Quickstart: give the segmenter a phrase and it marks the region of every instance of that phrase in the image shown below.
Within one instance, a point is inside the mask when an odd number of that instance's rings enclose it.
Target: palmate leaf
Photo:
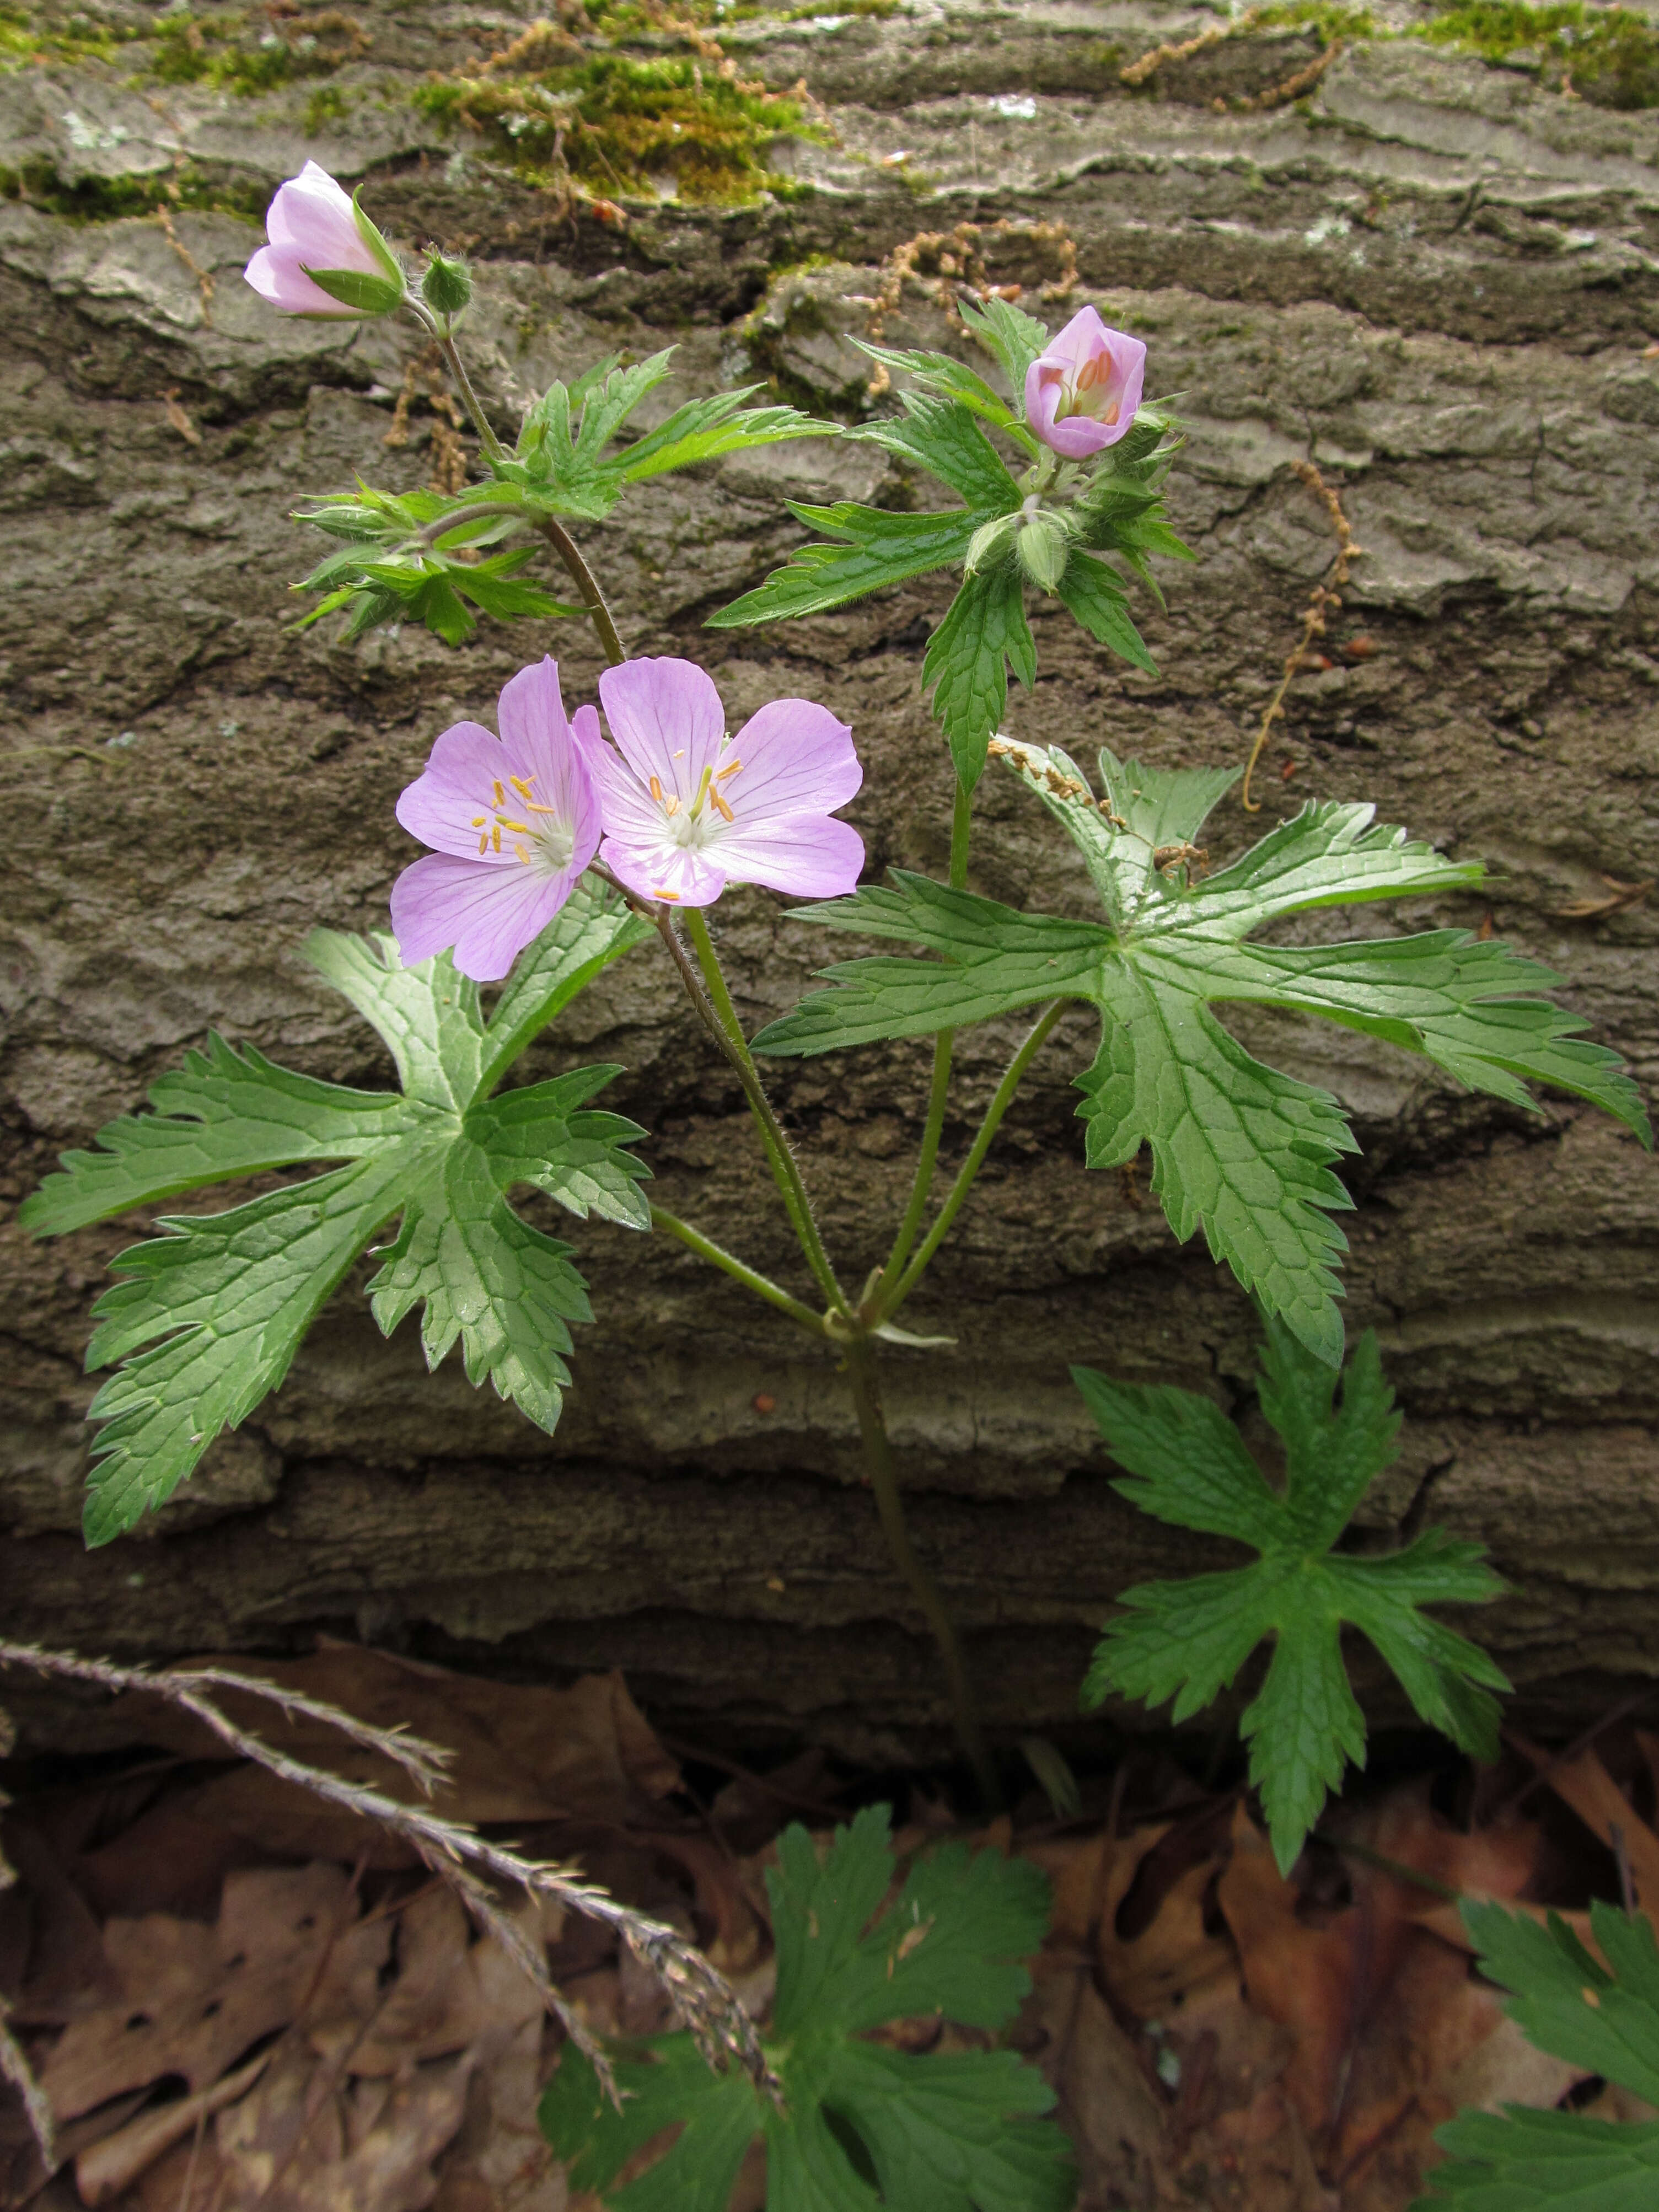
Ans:
[[[982,311],[964,308],[964,322],[1003,367],[1013,394],[1006,402],[974,370],[939,353],[862,347],[874,358],[911,376],[923,389],[901,392],[899,415],[848,433],[933,475],[964,503],[959,510],[911,514],[841,502],[830,509],[791,506],[796,518],[823,536],[794,552],[785,567],[708,619],[710,628],[734,628],[825,611],[933,570],[975,565],[929,641],[922,673],[963,787],[975,787],[1006,703],[1008,666],[1029,687],[1035,677],[1035,648],[1024,607],[1025,587],[1012,520],[1039,477],[1012,471],[1036,456],[1053,463],[1023,421],[1024,371],[1048,338],[1044,325],[994,298]],[[1115,552],[1148,584],[1152,555],[1192,557],[1161,518],[1161,483],[1176,443],[1168,417],[1148,408],[1078,488],[1071,465],[1060,475],[1078,496],[1054,521],[1074,547],[1055,585],[1056,595],[1091,635],[1133,665],[1155,675],[1156,667],[1127,613],[1124,581],[1099,556]],[[1006,438],[1018,461],[1005,460],[987,430]],[[994,550],[973,543],[984,531],[994,531]]]
[[[792,1055],[938,1031],[1064,997],[1091,1002],[1103,1018],[1099,1054],[1079,1081],[1089,1166],[1115,1167],[1151,1146],[1153,1188],[1180,1239],[1202,1228],[1212,1252],[1310,1347],[1334,1364],[1343,1347],[1334,1267],[1346,1243],[1331,1217],[1350,1203],[1331,1164],[1356,1147],[1345,1115],[1331,1095],[1258,1062],[1223,1027],[1212,1007],[1244,1001],[1321,1016],[1431,1059],[1464,1085],[1532,1108],[1528,1083],[1546,1083],[1589,1099],[1652,1141],[1640,1099],[1613,1054],[1578,1036],[1583,1024],[1537,994],[1557,981],[1543,966],[1458,930],[1307,948],[1262,947],[1245,940],[1267,922],[1313,909],[1475,886],[1482,872],[1375,823],[1370,806],[1312,802],[1226,869],[1206,878],[1189,867],[1191,842],[1234,773],[1156,770],[1101,753],[1102,799],[1063,752],[1004,745],[1007,760],[1079,843],[1109,920],[1097,924],[1024,912],[907,873],[832,903],[796,908],[793,919],[922,947],[933,957],[860,959],[823,970],[835,988],[812,996],[755,1040],[758,1051]]]
[[[1494,1904],[1465,1903],[1462,1913],[1486,1977],[1515,1994],[1507,2010],[1537,2047],[1621,2086],[1650,2104],[1659,2103],[1659,1954],[1651,1922],[1599,1901],[1591,1906],[1591,1927],[1599,1960],[1555,1914],[1545,1924]],[[1572,2112],[1534,2111],[1510,2106],[1502,2114],[1465,2112],[1436,2135],[1449,2160],[1428,2174],[1430,2191],[1413,2212],[1649,2212],[1659,2197],[1659,2123],[1616,2124]]]
[[[1491,1692],[1510,1685],[1480,1647],[1424,1614],[1426,1604],[1481,1602],[1502,1591],[1480,1549],[1430,1530],[1401,1552],[1380,1556],[1335,1554],[1333,1548],[1373,1479],[1394,1460],[1399,1421],[1371,1332],[1355,1348],[1337,1401],[1334,1374],[1279,1322],[1269,1322],[1260,1395],[1262,1411],[1284,1441],[1286,1474],[1282,1493],[1267,1482],[1231,1422],[1210,1400],[1169,1387],[1124,1386],[1082,1367],[1073,1375],[1124,1475],[1113,1487],[1159,1520],[1240,1541],[1260,1554],[1254,1565],[1229,1571],[1129,1589],[1106,1630],[1084,1685],[1085,1701],[1097,1705],[1114,1692],[1157,1705],[1172,1699],[1177,1724],[1212,1701],[1263,1640],[1274,1645],[1266,1680],[1240,1721],[1280,1869],[1287,1873],[1346,1763],[1364,1764],[1365,1723],[1349,1683],[1340,1643],[1345,1623],[1365,1634],[1391,1668],[1421,1717],[1476,1757],[1496,1756],[1498,1709]]]
[[[569,1248],[521,1220],[506,1201],[514,1186],[538,1187],[580,1218],[593,1212],[638,1229],[650,1218],[638,1185],[648,1171],[626,1150],[644,1131],[586,1103],[617,1070],[596,1066],[494,1097],[489,1094],[524,1045],[607,963],[638,942],[647,928],[610,895],[581,888],[524,957],[489,1021],[447,957],[402,969],[393,943],[317,932],[307,946],[315,966],[374,1026],[392,1054],[403,1087],[392,1094],[355,1091],[297,1074],[215,1037],[151,1090],[152,1114],[124,1117],[100,1132],[98,1151],[71,1152],[21,1210],[24,1226],[46,1235],[249,1174],[310,1163],[345,1164],[216,1215],[161,1218],[161,1236],[118,1255],[87,1358],[89,1370],[124,1362],[95,1397],[89,1417],[99,1423],[84,1523],[89,1544],[108,1541],[172,1494],[223,1429],[235,1426],[284,1378],[308,1327],[351,1266],[390,1222],[401,1224],[368,1292],[384,1332],[422,1303],[422,1343],[431,1367],[459,1340],[470,1381],[485,1378],[546,1430],[556,1425],[568,1373],[569,1323],[592,1318]]]
[[[777,1990],[769,2051],[785,2091],[782,2112],[738,2071],[711,2075],[686,2034],[661,2039],[615,2069],[626,2098],[620,2114],[604,2096],[590,2065],[569,2045],[541,2106],[541,2126],[579,2189],[593,2191],[618,2212],[725,2212],[740,2165],[757,2135],[766,2143],[767,2212],[1067,2212],[1075,2191],[1068,2147],[1047,2115],[1054,2100],[1040,2074],[1008,2051],[908,2054],[862,2039],[889,2021],[927,2014],[992,2030],[1009,2021],[1030,1984],[1021,1960],[1039,1948],[1048,1923],[1048,1884],[1030,1863],[948,1844],[913,1865],[896,1898],[886,1903],[895,1872],[886,1808],[873,1807],[837,1831],[822,1863],[805,1829],[787,1829],[767,1877],[777,1952]],[[653,2166],[620,2185],[616,2177],[651,2138],[675,2125],[680,2133]]]

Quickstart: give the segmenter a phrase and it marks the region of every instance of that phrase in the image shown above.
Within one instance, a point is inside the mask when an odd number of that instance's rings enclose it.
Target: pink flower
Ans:
[[[254,253],[245,270],[246,279],[270,304],[286,313],[314,317],[348,319],[390,312],[403,301],[405,288],[403,272],[380,234],[340,185],[315,162],[307,161],[299,177],[281,185],[265,217],[268,243]],[[320,274],[328,286],[313,280]]]
[[[724,709],[714,684],[702,670],[684,659],[643,658],[607,669],[599,678],[600,695],[616,746],[582,738],[602,799],[605,835],[600,860],[637,895],[693,906],[711,905],[730,882],[753,882],[790,895],[826,898],[853,890],[863,862],[863,842],[850,826],[830,817],[860,789],[862,775],[848,728],[822,706],[795,698],[773,702],[761,708],[732,739],[726,736]]]
[[[1036,436],[1065,459],[1079,461],[1116,442],[1130,428],[1141,399],[1146,348],[1141,341],[1106,325],[1093,307],[1085,307],[1063,328],[1027,371],[1024,396],[1027,422]]]
[[[474,721],[459,722],[437,738],[424,772],[401,793],[396,813],[404,829],[437,849],[406,868],[392,887],[392,922],[404,963],[412,964],[451,947],[459,972],[481,982],[505,977],[515,958],[563,906],[600,842],[600,811],[585,750],[600,747],[598,711],[590,704],[577,710],[574,734],[564,714],[556,662],[546,658],[510,678],[499,697],[500,738]]]

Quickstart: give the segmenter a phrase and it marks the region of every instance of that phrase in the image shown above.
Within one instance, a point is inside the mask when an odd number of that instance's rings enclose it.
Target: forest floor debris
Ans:
[[[0,2104],[0,2208],[106,2206],[121,2212],[582,2212],[536,2128],[536,2106],[563,2038],[507,1948],[397,1839],[239,1759],[188,1714],[129,1695],[101,1712],[134,1748],[70,1759],[15,1755],[5,1765],[4,1853],[16,1880],[0,1893],[0,2001],[52,2115],[56,2168],[49,2173],[18,2094]],[[1053,1883],[1053,1923],[1012,2039],[1048,2075],[1079,2159],[1081,2212],[1152,2212],[1200,2202],[1219,2212],[1406,2212],[1434,2159],[1433,2131],[1462,2107],[1561,2104],[1630,2119],[1647,2115],[1525,2042],[1474,1966],[1456,1904],[1472,1897],[1563,1913],[1584,1935],[1594,1895],[1659,1913],[1659,1740],[1628,1716],[1558,1758],[1515,1738],[1499,1767],[1406,1775],[1338,1805],[1285,1881],[1242,1791],[1202,1790],[1164,1753],[1132,1753],[1115,1774],[1084,1782],[1081,1812],[1059,1820],[1039,1792],[975,1838],[1038,1864]],[[794,1808],[865,1802],[871,1789],[810,1753],[764,1776],[667,1752],[615,1675],[554,1689],[482,1681],[355,1646],[324,1645],[307,1659],[255,1665],[285,1690],[452,1748],[441,1810],[560,1860],[694,1941],[763,2020],[775,1973],[763,1870]],[[521,1895],[509,1907],[580,2022],[596,2035],[657,2033],[674,2025],[669,1995],[610,1925]],[[343,1741],[301,1710],[281,1734],[290,1754],[388,1791],[410,1786],[371,1746]],[[919,1781],[896,1808],[900,1860],[964,1826]]]

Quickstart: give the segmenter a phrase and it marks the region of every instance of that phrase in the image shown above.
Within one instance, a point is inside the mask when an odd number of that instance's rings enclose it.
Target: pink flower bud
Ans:
[[[272,306],[287,313],[348,319],[391,312],[404,296],[404,274],[380,234],[340,185],[315,162],[308,160],[298,178],[283,183],[267,211],[267,244],[253,255],[245,270],[246,280]]]
[[[1027,421],[1031,432],[1066,459],[1082,460],[1115,443],[1130,428],[1141,399],[1146,349],[1143,342],[1105,325],[1093,307],[1085,307],[1051,341],[1027,372],[1024,396]]]

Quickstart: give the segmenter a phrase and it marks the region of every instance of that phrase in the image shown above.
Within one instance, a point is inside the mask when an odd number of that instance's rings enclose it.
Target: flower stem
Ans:
[[[934,1174],[947,1105],[955,1032],[947,1029],[936,1034],[927,1112],[910,1194],[893,1244],[874,1289],[878,1301],[884,1287],[896,1285],[921,1230]],[[971,793],[957,780],[953,811],[950,861],[950,884],[954,890],[965,886],[971,823]]]
[[[554,517],[545,514],[536,519],[577,586],[611,665],[621,665],[629,658],[597,580],[569,534]]]
[[[482,406],[465,369],[447,321],[440,321],[411,297],[405,303],[430,334],[441,352],[457,386],[463,404],[477,433],[485,456],[492,461],[503,460],[507,457]]]
[[[890,1555],[927,1623],[945,1667],[957,1736],[990,1808],[1001,1802],[1000,1780],[980,1725],[962,1650],[954,1625],[939,1590],[914,1549],[906,1522],[896,1468],[878,1394],[873,1346],[862,1333],[843,1346],[843,1362],[859,1424],[865,1462]]]
[[[702,911],[690,907],[685,912],[686,927],[729,1054],[737,1068],[792,1223],[811,1269],[835,1309],[844,1316],[851,1311],[824,1247],[801,1175],[787,1137],[765,1093],[750,1054]]]
[[[650,1208],[653,1228],[664,1230],[702,1259],[725,1272],[820,1340],[824,1336],[823,1316],[677,1216],[653,1202]]]
[[[974,1142],[929,1232],[892,1291],[877,1301],[876,1321],[889,1319],[909,1295],[951,1228],[981,1166],[997,1130],[1029,1066],[1058,1022],[1066,1002],[1058,1000],[1045,1011],[1014,1055],[988,1107]]]

